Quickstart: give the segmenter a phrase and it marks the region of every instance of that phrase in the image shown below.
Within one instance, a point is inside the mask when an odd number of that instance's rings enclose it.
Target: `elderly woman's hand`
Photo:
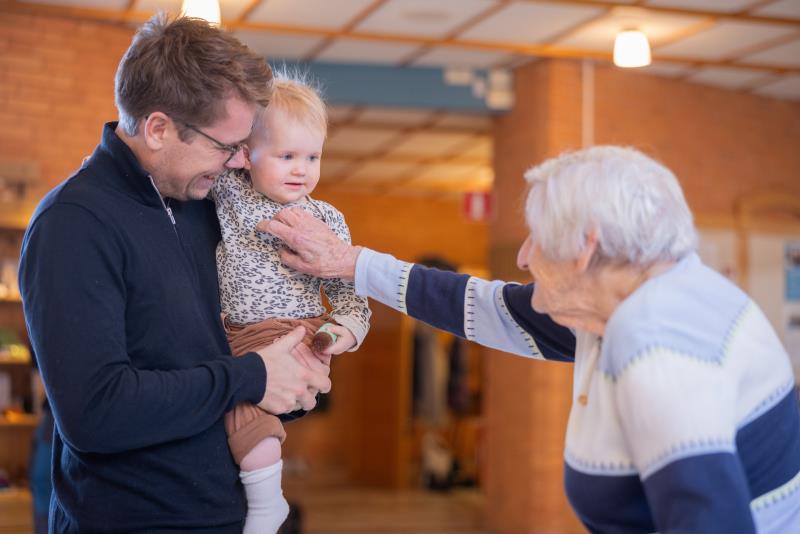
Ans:
[[[305,273],[322,278],[340,278],[352,280],[354,278],[356,261],[361,248],[344,242],[322,221],[300,208],[285,208],[268,221],[262,221],[255,227],[258,231],[270,233],[284,241],[288,247],[281,250],[281,261],[290,267]]]

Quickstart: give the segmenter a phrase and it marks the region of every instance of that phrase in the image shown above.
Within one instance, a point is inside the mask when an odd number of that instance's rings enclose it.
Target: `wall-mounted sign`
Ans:
[[[490,192],[466,192],[464,195],[463,209],[465,215],[468,220],[478,222],[488,222],[492,215],[492,196]]]

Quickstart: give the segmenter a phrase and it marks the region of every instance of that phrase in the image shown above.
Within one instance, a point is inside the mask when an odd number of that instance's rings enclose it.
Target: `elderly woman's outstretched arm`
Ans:
[[[289,247],[281,252],[281,259],[288,266],[317,277],[354,279],[357,295],[370,297],[414,318],[488,347],[533,358],[574,362],[575,336],[571,330],[555,323],[550,317],[531,310],[532,284],[522,285],[497,281],[491,282],[462,274],[432,269],[398,260],[393,257],[343,242],[326,225],[303,210],[289,208],[281,211],[272,220],[259,223],[258,230],[271,233],[284,241]]]
[[[533,358],[574,362],[575,337],[572,331],[553,322],[549,316],[537,313],[531,309],[532,284],[523,285],[498,281],[488,281],[462,274],[430,268],[398,260],[392,256],[362,248],[357,260],[355,273],[356,293],[368,296],[410,316],[436,327],[488,347]]]

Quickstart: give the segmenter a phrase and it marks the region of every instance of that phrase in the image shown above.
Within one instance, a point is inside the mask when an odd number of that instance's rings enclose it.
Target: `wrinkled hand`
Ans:
[[[280,251],[281,261],[288,266],[299,271],[321,278],[341,278],[350,280],[354,279],[356,262],[360,249],[343,241],[322,221],[300,208],[285,208],[268,221],[262,221],[255,227],[258,231],[271,233],[283,241],[290,248],[285,248]]]
[[[267,371],[267,385],[264,397],[257,405],[266,411],[276,415],[287,413],[296,409],[311,410],[316,404],[316,394],[330,392],[331,383],[328,377],[330,368],[321,362],[302,341],[305,334],[304,327],[298,327],[271,345],[257,351],[264,361]]]

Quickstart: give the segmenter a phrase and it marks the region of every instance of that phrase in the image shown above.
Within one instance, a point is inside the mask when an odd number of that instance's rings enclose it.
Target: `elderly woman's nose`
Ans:
[[[529,265],[528,260],[530,253],[531,244],[530,241],[530,237],[527,237],[520,247],[517,257],[517,264],[518,268],[525,271],[529,270]]]

